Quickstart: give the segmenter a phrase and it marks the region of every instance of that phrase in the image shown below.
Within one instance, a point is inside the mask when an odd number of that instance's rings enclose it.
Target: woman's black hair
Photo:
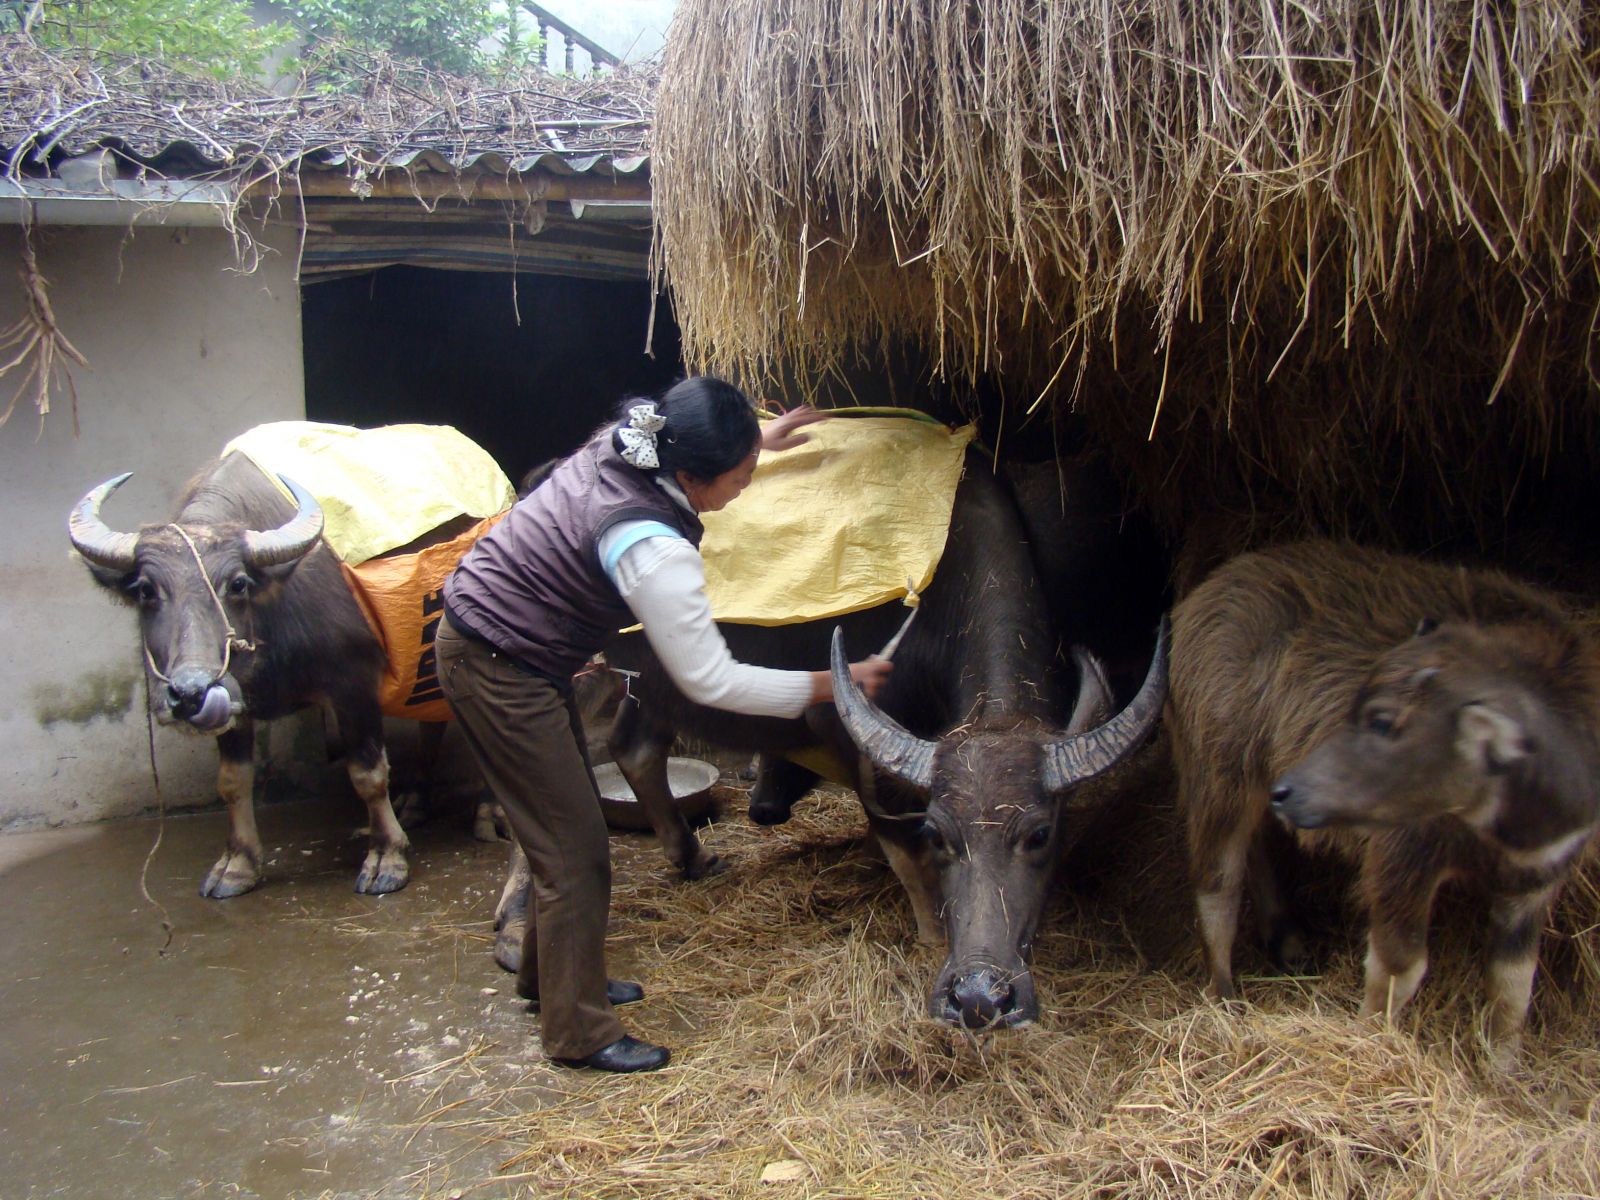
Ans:
[[[761,430],[753,405],[740,389],[715,377],[701,376],[681,380],[656,398],[656,410],[666,421],[655,437],[659,469],[670,476],[681,470],[700,482],[711,480],[741,464],[758,445]],[[619,405],[620,424],[627,424],[630,409],[643,401],[634,397]],[[613,444],[621,450],[621,440],[614,431]]]

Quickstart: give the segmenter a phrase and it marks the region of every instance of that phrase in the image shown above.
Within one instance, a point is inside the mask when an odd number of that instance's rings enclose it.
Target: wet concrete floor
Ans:
[[[492,959],[492,914],[506,865],[506,846],[475,842],[467,815],[436,818],[414,831],[410,886],[385,898],[351,891],[364,849],[358,801],[347,795],[257,808],[268,863],[262,887],[226,902],[200,899],[197,887],[225,841],[226,819],[221,813],[108,823],[86,828],[0,837],[0,907],[8,924],[0,952],[0,1200],[52,1197],[494,1197],[519,1195],[517,1184],[495,1180],[496,1167],[523,1148],[497,1141],[485,1108],[535,1107],[568,1072],[548,1067],[537,1045],[537,1023]],[[635,855],[652,870],[665,867],[649,838],[614,838],[619,872]]]

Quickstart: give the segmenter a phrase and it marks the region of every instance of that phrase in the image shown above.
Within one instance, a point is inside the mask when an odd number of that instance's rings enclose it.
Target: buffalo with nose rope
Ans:
[[[308,704],[323,704],[335,714],[351,782],[365,803],[372,832],[355,890],[375,894],[397,891],[409,880],[408,840],[393,812],[378,690],[386,655],[342,577],[337,559],[322,541],[324,511],[302,487],[285,480],[295,498],[292,504],[249,458],[236,451],[208,466],[185,490],[172,521],[131,533],[111,530],[100,516],[101,504],[129,477],[124,474],[91,490],[70,514],[69,536],[97,582],[137,609],[147,669],[159,686],[151,688],[156,720],[216,737],[219,751],[218,793],[229,809],[230,829],[226,848],[201,886],[201,895],[221,899],[251,891],[261,881],[262,847],[253,812],[254,721],[280,718]]]

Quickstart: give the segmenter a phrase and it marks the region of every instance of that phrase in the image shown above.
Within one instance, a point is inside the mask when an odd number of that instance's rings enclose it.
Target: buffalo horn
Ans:
[[[1080,734],[1103,723],[1110,714],[1112,695],[1103,666],[1097,657],[1082,646],[1074,646],[1072,651],[1080,682],[1078,696],[1066,731],[1068,735]]]
[[[131,477],[131,471],[110,479],[89,491],[74,508],[69,517],[69,535],[74,548],[91,564],[111,571],[128,572],[134,567],[138,534],[113,531],[100,518],[99,509],[107,497]]]
[[[287,523],[276,529],[268,531],[249,531],[245,533],[244,559],[247,565],[257,568],[271,567],[292,562],[308,552],[322,533],[324,519],[321,507],[317,500],[291,479],[280,475],[280,479],[297,501],[297,512]]]
[[[1045,746],[1043,787],[1050,793],[1060,792],[1085,782],[1107,771],[1141,743],[1155,725],[1165,699],[1167,676],[1167,646],[1168,620],[1162,618],[1150,667],[1139,692],[1122,712],[1099,728],[1057,740]]]
[[[831,650],[831,662],[834,702],[846,729],[860,750],[874,765],[910,785],[926,790],[932,783],[934,743],[917,738],[882,712],[863,694],[850,677],[844,650],[842,628],[835,626]]]

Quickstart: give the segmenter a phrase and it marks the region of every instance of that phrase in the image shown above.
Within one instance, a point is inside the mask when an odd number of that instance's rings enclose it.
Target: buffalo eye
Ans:
[[[948,842],[935,823],[925,819],[920,828],[921,835],[931,850],[936,853],[945,853],[948,849]]]
[[[130,599],[142,607],[153,607],[158,599],[158,593],[155,585],[143,576],[137,576],[125,585],[125,590]]]
[[[227,591],[230,598],[242,599],[248,596],[253,588],[254,582],[252,578],[246,574],[241,573],[232,577],[227,584]]]
[[[1043,850],[1049,843],[1051,832],[1049,825],[1040,825],[1031,830],[1023,840],[1023,849],[1030,851],[1036,851]]]

